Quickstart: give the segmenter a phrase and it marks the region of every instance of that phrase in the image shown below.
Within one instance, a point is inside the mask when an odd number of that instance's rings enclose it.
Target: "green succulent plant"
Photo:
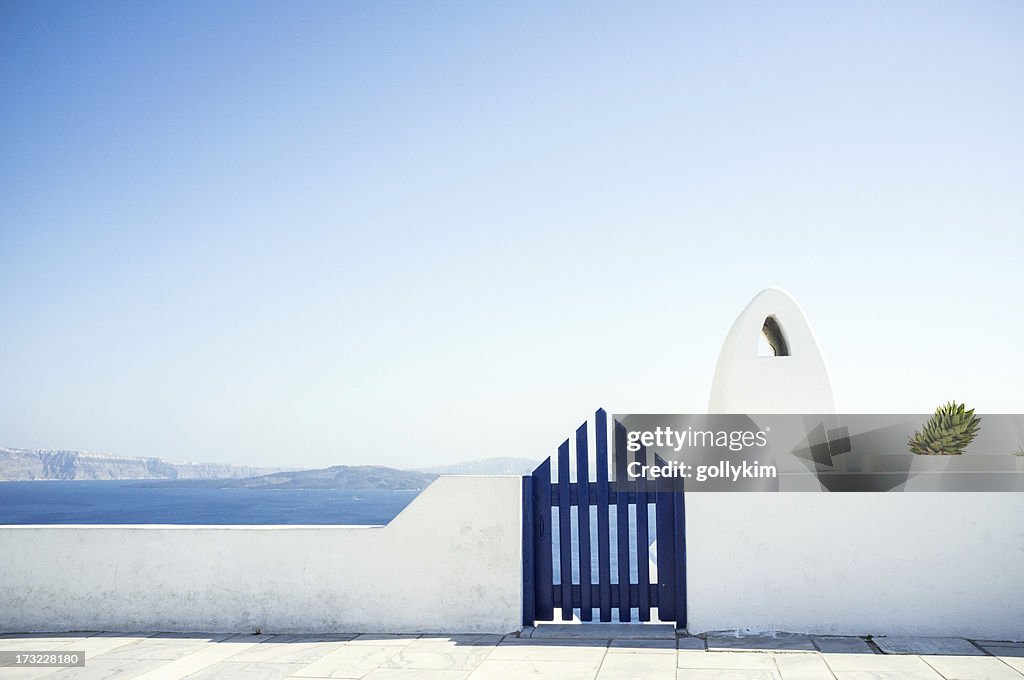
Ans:
[[[1013,450],[1013,455],[1020,457],[1024,457],[1024,439],[1021,439],[1020,444],[1017,449]]]
[[[934,414],[920,431],[915,431],[914,435],[908,439],[909,448],[913,453],[921,455],[961,455],[966,447],[972,442],[980,429],[981,418],[974,415],[974,409],[967,410],[965,404],[958,404],[952,401],[937,408]]]

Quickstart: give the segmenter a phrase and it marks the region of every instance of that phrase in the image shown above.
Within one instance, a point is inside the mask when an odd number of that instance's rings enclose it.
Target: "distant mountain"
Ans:
[[[176,463],[157,458],[116,456],[79,451],[0,448],[0,481],[49,480],[139,480],[138,487],[215,488],[349,489],[389,489],[418,490],[424,488],[439,475],[527,475],[538,465],[537,461],[520,458],[492,458],[414,470],[401,470],[380,466],[336,466],[312,470],[298,470],[209,463]]]
[[[279,472],[245,479],[202,479],[141,482],[131,485],[143,488],[249,488],[274,489],[364,489],[421,490],[437,477],[433,474],[413,471],[406,471],[380,466],[346,466],[340,465],[321,469]]]
[[[530,474],[536,468],[540,461],[522,458],[506,457],[490,458],[470,461],[457,464],[416,469],[419,471],[441,475],[523,475]]]
[[[283,468],[263,468],[210,463],[175,463],[156,458],[116,456],[78,451],[60,450],[35,450],[8,448],[0,448],[0,481],[49,480],[107,480],[245,478],[279,471]]]

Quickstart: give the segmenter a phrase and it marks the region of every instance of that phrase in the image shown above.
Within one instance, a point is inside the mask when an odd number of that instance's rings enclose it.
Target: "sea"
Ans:
[[[420,492],[413,490],[218,489],[214,488],[148,488],[136,486],[137,481],[18,481],[0,482],[0,524],[120,524],[295,525],[385,525],[399,514]]]

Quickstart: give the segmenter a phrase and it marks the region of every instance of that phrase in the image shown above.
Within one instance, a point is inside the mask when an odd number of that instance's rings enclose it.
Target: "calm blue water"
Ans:
[[[313,490],[132,488],[133,481],[29,481],[25,482],[0,482],[0,524],[373,524],[385,524],[395,517],[419,492],[415,491],[365,490]]]

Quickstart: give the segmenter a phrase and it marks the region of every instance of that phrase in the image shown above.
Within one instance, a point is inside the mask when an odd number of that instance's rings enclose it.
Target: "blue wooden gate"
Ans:
[[[585,421],[575,432],[575,464],[570,463],[569,439],[557,451],[557,480],[553,482],[550,457],[523,479],[523,625],[553,620],[558,609],[562,620],[572,620],[575,609],[581,621],[593,621],[595,608],[600,621],[611,622],[615,608],[620,622],[639,621],[651,621],[651,610],[656,608],[658,620],[675,622],[678,627],[686,626],[685,550],[685,510],[683,493],[670,480],[630,480],[626,472],[629,462],[665,465],[658,456],[650,456],[644,448],[634,453],[627,452],[626,429],[615,421],[614,466],[609,468],[607,414],[602,408],[596,412],[594,434],[596,479],[590,475],[588,425]],[[652,578],[649,558],[651,537],[656,538],[656,578]]]

